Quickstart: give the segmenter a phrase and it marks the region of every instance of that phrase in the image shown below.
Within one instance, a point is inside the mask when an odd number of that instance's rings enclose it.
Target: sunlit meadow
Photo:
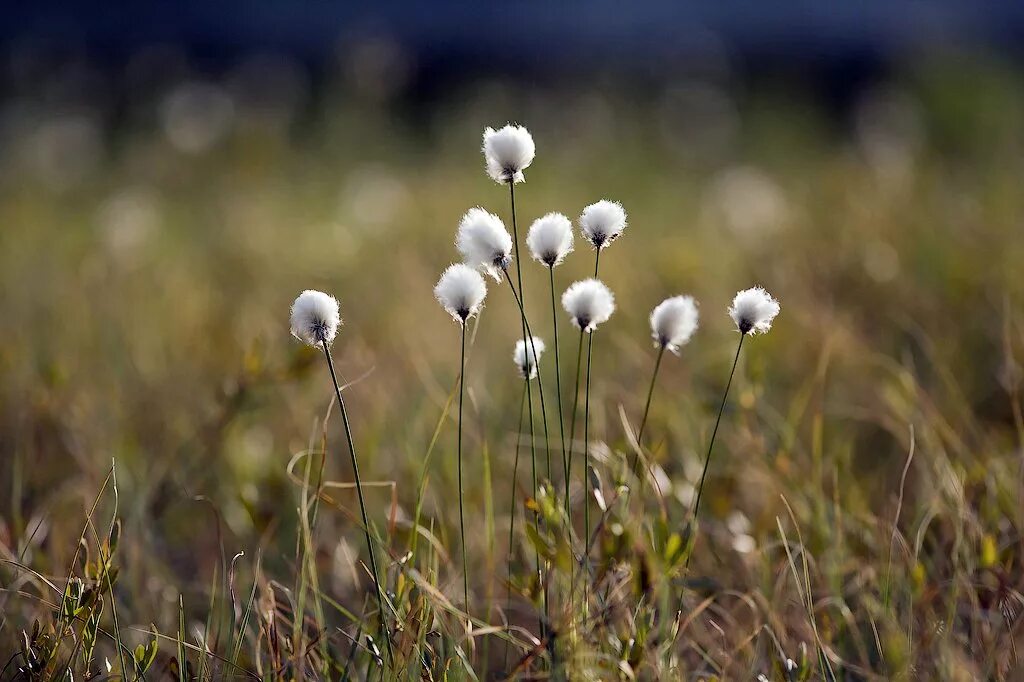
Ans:
[[[653,89],[524,87],[495,81],[424,102],[391,100],[354,82],[312,82],[293,64],[242,66],[218,79],[184,79],[124,92],[117,105],[62,107],[27,90],[3,102],[0,189],[0,680],[140,679],[1011,679],[1019,673],[1024,580],[1024,420],[1020,403],[1024,346],[1024,83],[1014,70],[957,59],[910,66],[837,112],[790,84],[679,83]],[[513,231],[509,185],[490,178],[480,149],[482,130],[511,121],[528,126],[537,154],[514,189],[518,257],[497,268],[480,311],[445,311],[433,290],[445,268],[462,260],[455,234],[467,210],[480,206]],[[603,198],[622,203],[629,225],[601,254],[598,278],[614,293],[615,312],[585,339],[561,303],[570,284],[594,276],[596,252],[577,224],[583,208]],[[337,297],[343,321],[332,343],[303,344],[290,335],[289,307],[308,288]],[[742,337],[728,311],[737,291],[761,284],[782,304],[769,332]],[[573,248],[554,268],[530,257],[527,230],[552,211],[572,220]],[[692,295],[700,325],[657,318],[678,343],[652,338],[651,312],[663,299]],[[540,340],[536,378],[520,340],[527,324]],[[331,375],[335,370],[351,429],[351,452]],[[352,458],[356,457],[369,526],[362,523]],[[378,593],[366,540],[375,546]]]

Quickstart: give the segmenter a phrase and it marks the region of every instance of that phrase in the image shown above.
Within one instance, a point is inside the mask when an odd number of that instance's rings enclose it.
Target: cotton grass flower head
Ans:
[[[772,322],[780,310],[780,303],[765,290],[760,285],[737,293],[728,312],[741,333],[746,334],[766,333],[771,327]]]
[[[443,273],[434,289],[435,297],[445,310],[460,324],[464,324],[468,318],[477,314],[481,308],[487,292],[486,285],[483,278],[478,271],[465,264],[452,264]]]
[[[532,136],[525,127],[509,124],[497,130],[488,127],[484,130],[482,150],[485,158],[487,174],[495,181],[501,184],[517,183],[526,181],[523,172],[533,161],[535,154],[535,146]]]
[[[606,247],[619,236],[627,226],[627,216],[621,204],[607,200],[601,200],[584,208],[579,219],[579,224],[583,235],[596,249],[602,249]]]
[[[456,245],[466,264],[471,267],[483,269],[496,280],[500,282],[502,273],[511,264],[513,241],[501,219],[481,208],[477,207],[469,210],[460,221],[457,234]]]
[[[329,345],[333,342],[341,321],[338,302],[334,297],[322,292],[313,290],[304,290],[295,300],[291,308],[290,322],[292,335],[311,346],[318,347],[325,342]]]
[[[513,359],[519,372],[521,377],[525,379],[533,379],[537,374],[539,358],[543,353],[545,349],[545,344],[540,338],[531,336],[529,340],[520,339],[516,341],[513,355]]]
[[[554,267],[562,262],[567,254],[573,250],[573,232],[570,220],[561,213],[553,212],[535,220],[529,230],[527,237],[527,244],[534,259],[550,267]]]
[[[663,301],[654,308],[650,316],[650,323],[653,337],[658,348],[665,348],[677,355],[680,347],[688,342],[698,326],[698,310],[696,301],[690,296],[679,295],[669,298]]]
[[[608,320],[615,309],[614,296],[607,286],[597,279],[591,278],[571,284],[562,295],[562,307],[569,313],[572,323],[581,331],[589,333],[594,331],[598,325]]]

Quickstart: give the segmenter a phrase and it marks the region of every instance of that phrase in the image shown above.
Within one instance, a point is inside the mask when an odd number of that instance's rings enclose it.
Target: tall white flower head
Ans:
[[[500,218],[477,206],[469,210],[460,221],[457,234],[456,245],[466,264],[472,267],[484,269],[496,280],[500,281],[502,272],[510,265],[513,241]]]
[[[539,359],[545,349],[545,344],[539,337],[529,337],[532,342],[532,348],[530,341],[520,339],[516,342],[513,355],[513,359],[522,378],[529,379],[536,378]]]
[[[291,308],[290,322],[292,335],[298,339],[314,347],[319,347],[325,342],[329,345],[333,342],[341,321],[338,302],[334,297],[322,292],[313,290],[304,290],[295,300]]]
[[[598,325],[608,320],[614,311],[615,307],[614,296],[607,286],[597,279],[591,278],[571,284],[562,295],[562,307],[569,313],[572,323],[581,330],[589,333],[594,331]]]
[[[757,286],[737,293],[728,312],[741,333],[747,334],[766,333],[771,327],[772,322],[780,310],[780,303],[761,287]]]
[[[657,347],[662,347],[677,355],[680,347],[688,342],[698,326],[698,310],[696,301],[690,296],[679,295],[669,298],[663,301],[654,308],[650,316],[650,323],[653,337]]]
[[[435,297],[445,310],[460,324],[464,324],[467,319],[477,314],[481,308],[487,292],[486,286],[483,278],[478,271],[465,264],[453,264],[446,269],[440,278],[434,289]]]
[[[573,250],[573,232],[570,220],[561,213],[553,212],[535,220],[529,230],[526,241],[533,258],[549,267],[553,267],[561,263],[567,254]]]
[[[525,181],[523,172],[533,161],[535,154],[535,144],[528,130],[521,126],[509,124],[497,130],[489,127],[484,130],[482,150],[485,158],[487,173],[492,179],[501,184],[517,183]]]
[[[620,236],[627,225],[627,216],[621,204],[607,200],[602,200],[585,207],[578,221],[583,235],[595,248],[600,249],[607,247],[610,243]]]

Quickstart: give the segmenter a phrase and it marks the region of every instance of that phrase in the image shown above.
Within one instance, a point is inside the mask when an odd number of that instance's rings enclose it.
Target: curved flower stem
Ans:
[[[584,497],[584,516],[585,538],[590,538],[590,501],[593,491],[592,482],[590,474],[589,421],[589,414],[592,354],[594,330],[588,334],[587,364],[585,396],[584,423],[584,484],[587,492]],[[589,572],[589,544],[584,551],[584,560]],[[589,600],[589,582],[585,591],[585,608],[588,608]]]
[[[548,429],[540,368],[532,332],[524,311],[521,297],[517,292],[506,267],[503,271],[521,314],[521,319],[524,326],[524,341],[529,344],[529,351],[532,355],[537,368],[536,376],[541,408],[547,458],[548,475],[550,480],[551,474],[550,448],[546,446],[549,442]],[[536,473],[536,458],[534,428],[532,404],[532,392],[527,381],[527,395],[531,441],[531,454],[533,465],[533,493],[536,499],[538,492],[538,481]],[[538,570],[544,590],[545,619],[548,615],[547,590],[543,578],[543,573],[538,555]],[[543,636],[545,628],[543,622],[540,627]]]
[[[346,407],[334,367],[332,358],[327,340],[321,340],[322,345],[336,393],[349,449],[354,475],[364,532],[370,559],[370,567],[375,585],[378,605],[381,634],[385,641],[389,660],[389,664],[394,664],[394,654],[384,606],[383,589],[380,582],[361,483],[358,467],[357,457]]]
[[[558,413],[558,419],[564,472],[568,471],[562,402],[562,395],[560,383],[560,362],[555,294],[553,267],[549,267],[549,276],[551,300],[552,324],[552,330],[554,345],[555,363],[556,394]],[[567,477],[565,481],[566,503],[568,507],[569,482]]]
[[[654,389],[661,362],[665,351],[666,345],[661,345],[658,352],[647,395],[645,407],[637,435],[638,452],[635,454],[632,469],[634,475],[640,475],[640,490],[642,490],[646,480],[646,471],[641,476],[637,470],[640,459],[639,447],[641,449],[643,443],[642,438],[648,417]]]
[[[524,409],[529,388],[529,383],[524,380],[524,388],[519,411],[519,423],[516,430],[516,440],[512,484],[508,548],[508,569],[506,621],[511,610],[511,601],[512,583],[511,578],[513,557],[515,518],[515,501],[521,440],[523,417]],[[506,641],[504,669],[508,669],[508,654],[510,643]]]
[[[579,335],[575,376],[575,384],[572,409],[571,413],[569,438],[568,457],[566,472],[566,508],[568,513],[570,508],[569,499],[569,489],[571,478],[572,462],[575,434],[575,427],[578,408],[578,401],[580,385],[582,353],[583,347],[584,332],[581,330]]]
[[[463,468],[462,445],[462,434],[465,370],[465,323],[463,322],[461,329],[460,378],[457,451],[458,469],[459,506],[461,544],[463,567],[464,600],[467,616],[467,628],[471,629],[471,623],[469,593],[469,565],[467,559],[465,535],[464,503]]]
[[[695,533],[697,516],[707,473],[714,443],[737,365],[744,339],[746,334],[741,335],[728,381],[722,399],[709,445],[702,472],[693,509],[691,515],[694,533],[692,539],[691,548],[687,556],[684,568],[688,569],[689,563],[693,553],[692,549],[696,539]]]

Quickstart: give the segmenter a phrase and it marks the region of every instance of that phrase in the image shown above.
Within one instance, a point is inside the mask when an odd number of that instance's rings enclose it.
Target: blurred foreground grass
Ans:
[[[646,315],[664,296],[690,292],[701,304],[701,328],[680,358],[666,357],[646,434],[665,496],[663,512],[653,495],[614,507],[598,548],[608,609],[597,622],[566,616],[571,636],[555,654],[578,678],[783,675],[784,661],[807,651],[803,672],[819,676],[818,638],[840,677],[1003,678],[1016,669],[1023,598],[1021,356],[1024,352],[1024,90],[1018,72],[950,64],[915,71],[866,95],[838,119],[783,89],[734,93],[679,85],[638,96],[579,90],[529,92],[499,83],[459,92],[427,108],[385,107],[331,88],[279,119],[215,89],[175,91],[182,101],[142,97],[113,112],[51,110],[26,96],[8,102],[0,181],[0,552],[63,587],[90,506],[116,461],[120,531],[116,607],[125,643],[135,648],[152,622],[164,634],[157,669],[176,656],[180,593],[188,642],[207,631],[212,587],[221,656],[228,656],[229,586],[243,610],[259,556],[258,606],[277,603],[282,637],[290,635],[305,562],[315,566],[320,591],[357,615],[370,608],[352,491],[335,488],[317,516],[313,559],[301,557],[300,489],[285,473],[292,456],[317,447],[332,392],[320,358],[288,337],[287,308],[299,290],[314,287],[337,295],[345,322],[334,352],[345,379],[364,480],[386,482],[368,493],[375,524],[399,559],[455,602],[462,589],[459,563],[425,540],[406,558],[424,456],[457,378],[457,329],[433,301],[431,287],[454,254],[454,230],[465,209],[479,204],[509,220],[507,194],[485,177],[478,149],[481,128],[515,119],[531,128],[539,152],[518,195],[521,227],[550,210],[576,217],[583,206],[605,196],[623,202],[631,225],[602,259],[602,275],[620,304],[595,346],[592,433],[608,493],[632,454],[622,420],[637,425],[653,360]],[[521,388],[511,361],[518,316],[506,289],[494,285],[473,337],[467,384],[467,499],[475,616],[496,623],[504,603],[509,494]],[[696,554],[686,576],[665,553],[672,533],[680,534],[736,339],[724,310],[736,289],[764,284],[783,304],[774,330],[746,345],[711,469]],[[0,570],[0,664],[20,655],[24,631],[58,599],[34,576],[7,562]],[[424,499],[424,534],[459,556],[453,420],[441,426]],[[431,649],[451,675],[460,675],[447,642],[462,644],[478,670],[505,670],[499,640],[479,636],[472,652],[453,618],[440,615],[423,627],[443,634]],[[325,617],[306,604],[310,633],[327,620],[324,637],[307,636],[311,675],[326,645],[343,665],[358,627],[332,608]],[[522,264],[536,334],[551,337],[545,271],[534,262]],[[253,615],[239,661],[270,674],[268,620]],[[351,480],[340,424],[326,424],[326,480]],[[390,561],[400,623],[414,622],[417,594]],[[590,272],[592,254],[581,244],[557,274],[559,289]],[[536,610],[522,597],[509,618],[537,634]],[[114,508],[109,486],[95,514],[96,538],[104,536]],[[573,336],[561,320],[565,393],[571,387]],[[524,536],[516,541],[520,570],[533,556]],[[100,640],[97,661],[117,657],[109,640]],[[543,651],[523,669],[548,670]],[[675,637],[666,633],[681,598]],[[515,582],[529,592],[528,569]],[[208,676],[232,673],[215,663]]]

